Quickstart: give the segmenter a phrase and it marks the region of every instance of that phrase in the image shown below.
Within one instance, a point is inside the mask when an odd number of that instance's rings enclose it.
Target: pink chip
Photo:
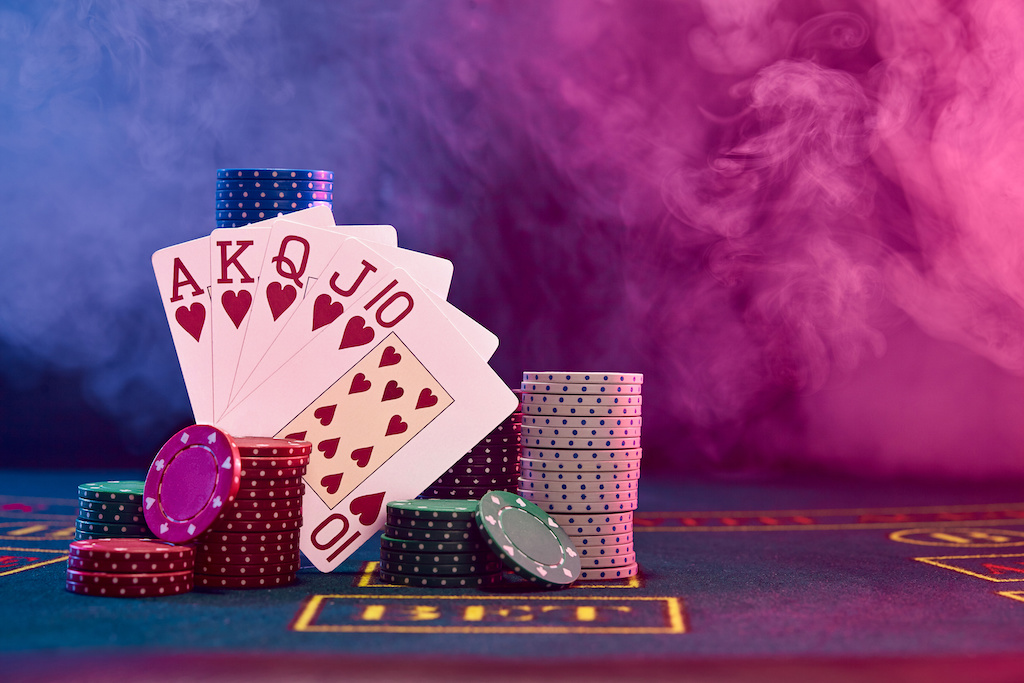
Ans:
[[[144,515],[150,530],[162,539],[177,543],[185,542],[195,538],[209,528],[225,506],[232,502],[239,488],[241,465],[238,447],[230,436],[210,425],[192,425],[180,431],[164,444],[155,458],[148,472],[144,489]]]

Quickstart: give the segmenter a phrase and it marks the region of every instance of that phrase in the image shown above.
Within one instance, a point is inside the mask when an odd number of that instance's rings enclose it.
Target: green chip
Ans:
[[[482,537],[469,541],[438,541],[407,539],[402,539],[381,535],[381,549],[410,553],[478,553],[482,551],[491,553]]]
[[[404,527],[387,524],[384,529],[385,534],[390,537],[405,540],[430,541],[469,541],[475,543],[487,543],[477,528],[457,530],[435,529],[424,529]]]
[[[391,562],[410,563],[420,565],[476,565],[497,562],[499,558],[485,546],[481,551],[463,552],[438,552],[434,553],[412,552],[406,552],[381,548],[381,560]]]
[[[501,491],[491,491],[481,498],[477,521],[489,544],[509,569],[530,580],[549,586],[562,586],[570,584],[580,576],[581,563],[572,541],[551,517],[536,505],[515,494]]]
[[[141,510],[134,512],[97,511],[80,508],[78,518],[86,521],[115,524],[119,523],[140,525],[145,523],[143,514]]]
[[[111,481],[80,484],[78,490],[78,497],[93,500],[142,503],[145,481],[127,480],[123,481]]]
[[[155,539],[156,537],[151,532],[141,533],[127,533],[105,532],[91,532],[80,530],[76,530],[75,535],[75,540],[95,540],[115,538],[116,539],[135,539],[139,538],[146,539]]]
[[[459,530],[472,529],[476,527],[476,523],[474,519],[440,519],[428,517],[416,518],[418,517],[404,517],[393,514],[389,512],[386,519],[387,524],[407,528],[450,530]]]
[[[387,503],[388,514],[402,517],[461,520],[473,520],[478,507],[478,501],[465,499],[430,500],[420,499],[391,501]]]
[[[92,533],[105,533],[116,534],[124,536],[147,536],[151,535],[150,529],[144,524],[134,524],[103,522],[96,522],[80,519],[76,519],[75,525],[77,530]]]
[[[472,564],[457,564],[453,565],[431,564],[419,564],[381,560],[380,569],[391,573],[420,576],[472,576],[500,572],[502,568],[501,562],[495,558],[491,562]]]
[[[118,512],[143,515],[143,508],[141,502],[123,502],[92,500],[84,498],[79,498],[79,509],[100,512]]]
[[[446,577],[409,575],[378,570],[378,576],[383,583],[415,587],[436,588],[457,588],[472,587],[495,584],[501,581],[501,573],[485,574],[473,576],[458,576]]]

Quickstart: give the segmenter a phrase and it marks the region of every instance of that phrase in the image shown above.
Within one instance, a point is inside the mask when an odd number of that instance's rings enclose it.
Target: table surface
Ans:
[[[907,680],[1021,680],[1024,669],[1024,504],[1014,485],[879,483],[801,478],[642,479],[641,509],[635,516],[635,544],[641,568],[640,577],[542,592],[512,580],[492,590],[435,590],[387,586],[375,581],[373,569],[380,548],[373,538],[333,573],[321,574],[304,561],[297,585],[273,590],[196,592],[167,598],[121,599],[79,596],[64,591],[65,558],[77,510],[76,485],[81,482],[142,476],[123,472],[35,472],[0,470],[0,658],[13,680],[97,680],[123,674],[142,680],[213,680],[332,679],[342,669],[350,679],[482,680],[507,680],[558,674],[565,680],[609,680],[644,670],[650,680],[797,680],[822,674],[839,681],[896,678]]]

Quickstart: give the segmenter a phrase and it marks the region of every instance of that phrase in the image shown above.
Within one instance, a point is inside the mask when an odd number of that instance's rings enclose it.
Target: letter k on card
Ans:
[[[312,441],[313,450],[305,478],[308,485],[328,507],[332,509],[370,475],[424,429],[453,402],[452,398],[395,334],[391,333],[276,435]]]

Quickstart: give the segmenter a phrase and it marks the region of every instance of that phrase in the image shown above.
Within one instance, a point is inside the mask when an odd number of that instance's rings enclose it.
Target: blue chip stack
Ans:
[[[281,169],[226,168],[217,170],[216,211],[216,227],[238,227],[320,205],[331,207],[333,202],[333,173],[328,171],[304,169]]]

